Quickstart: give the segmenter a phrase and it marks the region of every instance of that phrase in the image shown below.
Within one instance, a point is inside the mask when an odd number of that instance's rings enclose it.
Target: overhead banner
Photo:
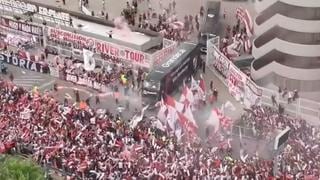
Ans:
[[[2,61],[9,64],[25,69],[37,72],[44,73],[49,73],[49,71],[50,71],[48,67],[36,62],[25,59],[21,59],[17,56],[11,56],[8,54],[0,54],[0,61]]]
[[[43,31],[42,27],[25,23],[18,21],[13,20],[8,18],[2,17],[0,17],[0,25],[5,27],[19,31],[21,31],[30,34],[34,35],[41,36],[43,35]]]
[[[248,77],[246,82],[245,91],[244,103],[247,108],[251,107],[253,105],[260,105],[261,103],[262,94],[263,90],[259,87]]]
[[[102,54],[107,55],[107,58],[112,59],[118,59],[122,60],[127,61],[132,64],[148,68],[152,67],[151,66],[151,61],[149,55],[149,54],[126,47],[100,40],[90,37],[63,30],[57,28],[53,28],[49,27],[48,30],[48,37],[53,39],[71,43],[75,44],[74,48],[75,47],[76,47],[82,50],[82,48],[91,49],[95,49],[95,50],[98,54]]]

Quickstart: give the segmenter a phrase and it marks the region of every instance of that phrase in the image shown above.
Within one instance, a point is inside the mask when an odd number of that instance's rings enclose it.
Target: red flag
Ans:
[[[200,81],[199,85],[204,94],[205,94],[206,90],[206,87],[205,82],[202,75],[200,75]]]
[[[166,97],[165,101],[166,105],[170,106],[177,110],[179,112],[181,112],[183,110],[184,106],[182,103],[178,102],[172,97],[168,95],[166,95]]]
[[[197,125],[192,122],[183,114],[179,112],[178,113],[178,122],[180,123],[181,127],[182,127],[189,132],[193,133],[191,134],[196,134],[197,129],[198,129]]]
[[[180,98],[180,102],[185,104],[189,104],[188,105],[193,103],[194,101],[194,97],[192,92],[187,85],[184,84],[183,90]]]

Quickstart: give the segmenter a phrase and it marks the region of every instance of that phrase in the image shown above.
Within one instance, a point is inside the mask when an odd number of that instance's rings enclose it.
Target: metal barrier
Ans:
[[[273,90],[261,87],[262,90],[263,88],[262,99],[262,104],[265,105],[269,106],[273,106],[273,105],[271,98],[272,94],[276,97],[276,101],[281,104],[284,105],[285,109],[285,113],[289,114],[289,115],[297,118],[301,118],[307,120],[309,123],[314,124],[319,124],[320,114],[320,103],[315,101],[309,100],[303,98],[299,98],[294,101],[290,103],[288,103],[287,99],[282,97],[278,92]]]
[[[253,129],[246,127],[239,126],[237,125],[233,125],[231,129],[231,133],[233,136],[237,136],[240,137],[240,132],[241,130],[241,135],[243,138],[252,139],[256,139],[254,140],[258,139],[257,133],[256,135],[253,130]]]

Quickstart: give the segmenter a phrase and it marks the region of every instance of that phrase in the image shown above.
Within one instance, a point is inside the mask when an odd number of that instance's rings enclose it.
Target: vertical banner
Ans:
[[[245,92],[244,103],[247,108],[251,107],[253,105],[260,105],[261,103],[262,92],[263,90],[259,87],[251,80],[248,77],[247,79],[245,88]]]
[[[230,61],[224,54],[220,52],[218,48],[214,46],[213,49],[214,49],[213,53],[214,59],[215,57],[215,62],[213,64],[214,67],[220,74],[224,79],[227,79],[229,72]]]
[[[94,53],[93,52],[86,49],[83,49],[84,66],[84,69],[87,71],[93,71],[95,68],[95,59],[93,57]]]
[[[238,69],[237,69],[235,65],[231,64],[229,68],[228,81],[228,86],[230,94],[238,101],[243,101],[244,97],[245,85],[247,77],[247,76]]]

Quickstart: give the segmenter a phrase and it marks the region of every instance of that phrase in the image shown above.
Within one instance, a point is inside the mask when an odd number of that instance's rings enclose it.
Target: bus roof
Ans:
[[[149,73],[149,79],[156,80],[160,80],[167,74],[172,71],[172,69],[176,67],[184,61],[197,47],[197,45],[192,43],[181,43],[178,47],[172,54],[172,55],[167,58],[163,63],[154,69]]]

